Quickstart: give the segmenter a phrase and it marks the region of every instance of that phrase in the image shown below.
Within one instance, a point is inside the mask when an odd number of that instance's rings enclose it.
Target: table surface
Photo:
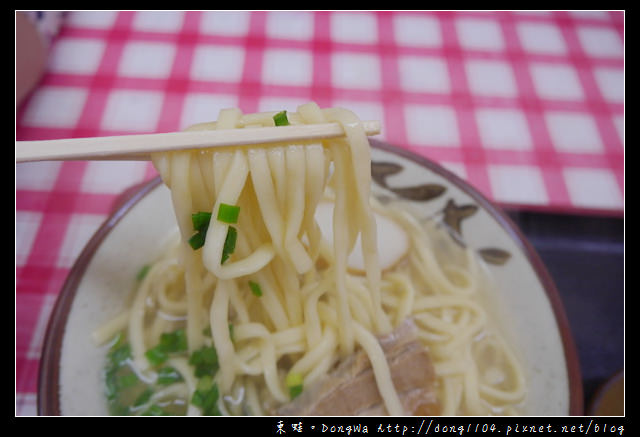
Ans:
[[[621,218],[624,212],[624,17],[623,11],[485,12],[315,12],[247,11],[225,12],[77,12],[67,13],[58,34],[52,39],[46,73],[32,95],[16,111],[16,141],[176,131],[197,122],[214,120],[221,108],[238,107],[245,113],[267,110],[295,110],[299,104],[315,100],[321,107],[344,106],[363,118],[380,120],[383,128],[380,139],[438,162],[472,184],[497,204],[517,210]],[[72,264],[88,240],[108,215],[117,196],[127,188],[157,175],[149,162],[68,161],[16,164],[16,415],[35,414],[39,358],[48,317]]]

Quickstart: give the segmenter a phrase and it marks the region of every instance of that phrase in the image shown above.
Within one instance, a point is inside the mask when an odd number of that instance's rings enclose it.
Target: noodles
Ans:
[[[323,379],[336,364],[361,349],[367,354],[387,413],[406,414],[377,336],[387,334],[409,317],[415,321],[419,339],[429,351],[436,369],[438,396],[442,414],[485,414],[515,412],[525,396],[526,381],[516,358],[492,324],[478,296],[486,285],[481,265],[470,250],[451,249],[458,252],[454,261],[444,260],[437,253],[434,227],[421,223],[401,207],[382,206],[371,197],[370,152],[368,141],[357,116],[341,108],[322,109],[310,102],[287,116],[291,124],[337,122],[344,127],[346,138],[313,142],[159,153],[152,160],[170,191],[181,239],[155,262],[137,288],[129,309],[96,332],[96,340],[104,341],[120,329],[126,329],[133,367],[148,379],[157,382],[163,365],[168,363],[184,380],[174,389],[163,388],[150,398],[157,401],[168,393],[183,400],[185,413],[267,414],[292,399],[293,393]],[[394,220],[408,235],[411,243],[403,261],[383,273],[380,266],[375,217],[377,211]],[[217,122],[197,125],[189,129],[231,129],[273,125],[273,113],[242,114],[238,109],[221,110]],[[333,240],[323,236],[314,214],[321,201],[333,202]],[[359,273],[348,269],[348,257],[360,237],[365,269]],[[168,333],[183,332],[187,342],[182,349],[170,349]],[[152,360],[148,351],[158,344],[169,359],[161,364]],[[210,214],[208,224],[196,223],[195,214]],[[206,236],[200,247],[193,246],[195,232]],[[221,218],[224,209],[235,212],[233,219]],[[206,404],[205,394],[215,393],[215,402]],[[204,372],[204,364],[215,364],[215,370]]]

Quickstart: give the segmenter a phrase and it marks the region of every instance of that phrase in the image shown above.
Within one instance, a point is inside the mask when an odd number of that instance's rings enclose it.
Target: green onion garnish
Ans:
[[[188,241],[188,242],[193,249],[196,250],[204,246],[205,239],[206,237],[206,233],[204,232],[196,232]]]
[[[109,356],[112,366],[116,367],[120,366],[123,362],[132,357],[130,347],[128,342],[117,347],[110,351]]]
[[[150,408],[143,413],[142,416],[165,416],[169,415],[168,413],[164,411],[161,407],[155,404],[153,404]]]
[[[198,212],[192,214],[192,223],[194,227],[195,234],[188,241],[191,247],[195,250],[199,249],[204,245],[208,228],[211,218],[211,213],[205,212]]]
[[[233,226],[229,226],[223,249],[221,260],[222,265],[230,256],[234,252],[237,239],[237,231]]]
[[[145,265],[139,270],[136,276],[136,280],[138,281],[142,281],[146,276],[150,269],[150,265]]]
[[[285,126],[290,124],[288,120],[287,115],[285,110],[283,110],[273,116],[275,126]]]
[[[296,397],[302,393],[303,389],[303,378],[302,374],[295,372],[291,372],[286,376],[285,380],[285,384],[289,389],[290,398],[292,399]]]
[[[186,351],[188,346],[187,344],[186,333],[184,329],[179,329],[169,333],[163,333],[160,339],[160,343],[167,352],[179,352]]]
[[[192,222],[194,226],[195,233],[188,241],[191,247],[196,250],[202,247],[205,243],[206,235],[211,219],[211,213],[201,212],[192,214]],[[239,212],[240,207],[224,204],[220,204],[218,215],[218,220],[228,223],[236,223]],[[237,238],[237,230],[233,227],[229,227],[225,241],[221,261],[222,265],[234,251]]]
[[[173,383],[178,382],[183,380],[182,376],[175,368],[167,366],[162,368],[158,370],[158,376],[157,383],[161,385],[169,385]]]
[[[132,387],[137,383],[139,379],[135,373],[131,372],[132,373],[126,373],[118,376],[117,379],[117,387],[120,389]]]
[[[194,351],[189,358],[189,364],[195,367],[195,376],[199,378],[206,375],[213,375],[219,368],[217,352],[214,346],[205,346]]]
[[[150,349],[145,352],[145,356],[149,362],[152,366],[156,366],[161,364],[165,362],[168,358],[168,354],[164,351],[160,345],[158,345],[155,347]]]
[[[213,380],[212,376],[206,375],[198,380],[197,387],[192,396],[191,403],[201,409],[203,415],[211,416],[212,415],[220,415],[220,411],[217,407],[217,403],[219,396],[219,392],[217,384]]]
[[[192,223],[195,231],[201,231],[207,228],[210,222],[212,214],[208,212],[198,212],[192,214]]]
[[[289,387],[289,390],[290,398],[293,399],[295,398],[302,393],[303,389],[303,385],[301,383],[300,385]]]
[[[220,203],[218,211],[217,220],[226,223],[232,224],[237,223],[240,210],[240,206],[231,205],[223,203]]]
[[[252,292],[255,296],[260,297],[262,296],[262,292],[261,288],[259,284],[253,281],[249,281],[249,286]]]
[[[154,367],[161,364],[167,360],[170,353],[182,352],[187,350],[187,344],[186,333],[182,328],[169,333],[162,333],[159,344],[145,352],[145,356]]]
[[[212,376],[208,375],[207,375],[200,378],[197,383],[196,390],[204,392],[210,390],[214,385],[214,381]]]

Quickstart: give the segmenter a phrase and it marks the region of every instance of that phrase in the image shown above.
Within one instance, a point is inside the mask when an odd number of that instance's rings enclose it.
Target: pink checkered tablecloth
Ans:
[[[354,110],[362,119],[380,119],[384,130],[380,138],[441,163],[501,205],[552,211],[622,215],[624,210],[624,12],[596,11],[512,12],[313,12],[309,11],[161,12],[79,12],[69,12],[51,43],[46,73],[32,95],[16,110],[16,140],[29,140],[177,131],[192,123],[215,119],[220,108],[239,107],[245,112],[288,109],[311,100],[323,107],[343,106]],[[125,189],[157,175],[149,162],[71,162],[16,163],[16,415],[36,414],[37,373],[46,324],[55,300],[77,255],[109,213],[114,201]]]

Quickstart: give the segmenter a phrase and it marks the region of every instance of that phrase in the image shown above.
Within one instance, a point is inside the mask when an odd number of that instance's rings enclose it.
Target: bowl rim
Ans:
[[[116,200],[107,218],[90,239],[74,263],[57,298],[48,322],[40,359],[38,376],[37,409],[38,415],[49,416],[61,415],[59,392],[60,360],[63,340],[68,316],[80,282],[99,246],[124,215],[149,193],[162,183],[160,175],[131,187],[123,192]],[[542,286],[550,303],[562,343],[567,373],[569,393],[569,416],[582,416],[584,409],[583,390],[580,363],[572,332],[561,297],[552,278],[537,252],[519,228],[500,207],[491,201],[482,193],[452,172],[423,156],[380,140],[369,138],[371,147],[405,158],[439,175],[468,195],[492,217],[521,249],[532,267]]]

